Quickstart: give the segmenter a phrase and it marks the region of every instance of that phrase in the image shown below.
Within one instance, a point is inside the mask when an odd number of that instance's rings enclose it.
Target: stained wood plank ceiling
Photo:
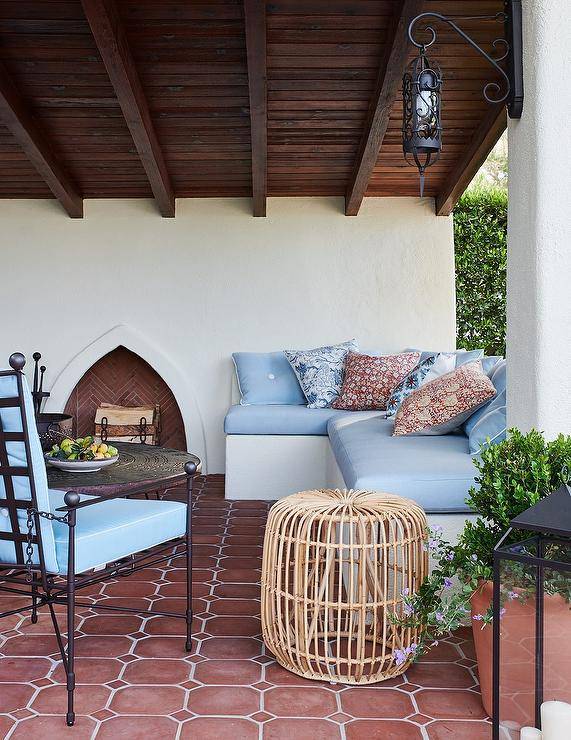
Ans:
[[[155,197],[161,215],[174,216],[174,197],[253,197],[253,214],[265,215],[267,196],[346,196],[346,214],[356,216],[364,196],[418,196],[418,174],[402,157],[400,81],[403,63],[414,55],[403,32],[411,15],[428,10],[450,15],[494,14],[504,8],[500,0],[201,0],[0,0],[0,198],[58,198],[71,217],[81,216],[81,198]],[[425,195],[435,197],[437,214],[446,216],[505,126],[505,114],[491,110],[481,95],[484,84],[495,78],[485,60],[442,25],[432,56],[442,65],[445,81],[443,99],[444,146],[440,161],[428,171]],[[458,21],[486,49],[502,30],[496,21]]]

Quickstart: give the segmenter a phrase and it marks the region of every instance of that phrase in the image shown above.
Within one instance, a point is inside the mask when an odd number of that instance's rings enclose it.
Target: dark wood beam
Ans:
[[[251,152],[253,203],[253,216],[266,216],[267,182],[267,72],[266,49],[266,13],[264,0],[244,0],[245,31],[247,54],[251,131]]]
[[[499,106],[495,105],[489,110],[479,126],[471,140],[468,148],[454,167],[436,199],[436,216],[448,216],[467,187],[487,158],[489,154],[507,127],[507,112],[504,104]]]
[[[54,195],[72,218],[81,218],[83,214],[83,201],[81,195],[60,164],[31,112],[15,86],[4,66],[0,63],[0,120],[12,134],[30,161],[44,180]]]
[[[148,105],[120,18],[113,0],[82,0],[83,8],[135,145],[145,170],[160,212],[165,217],[175,217],[175,197],[163,154],[152,122]]]
[[[392,41],[389,41],[386,52],[381,63],[376,89],[372,100],[367,121],[351,179],[346,193],[345,212],[346,216],[356,216],[359,211],[381,148],[387,129],[391,110],[401,87],[403,74],[407,63],[411,47],[407,32],[411,20],[423,10],[424,0],[403,0],[393,20]]]

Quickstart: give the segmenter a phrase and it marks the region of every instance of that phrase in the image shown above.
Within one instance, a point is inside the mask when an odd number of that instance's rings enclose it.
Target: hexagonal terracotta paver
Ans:
[[[185,702],[185,693],[183,689],[171,686],[167,687],[161,686],[130,686],[119,689],[114,695],[109,707],[118,714],[161,715],[169,715],[182,709]]]
[[[247,716],[260,710],[260,694],[255,689],[237,686],[205,686],[194,690],[189,694],[188,707],[193,713],[200,715],[230,715]]]
[[[334,693],[321,688],[313,688],[309,690],[304,687],[279,687],[267,690],[264,696],[264,709],[277,716],[290,717],[325,717],[337,711],[336,697]]]
[[[340,696],[343,711],[357,718],[404,718],[413,713],[415,709],[409,695],[396,690],[380,688],[356,687],[343,691]]]
[[[159,738],[255,740],[264,739],[334,740],[343,736],[348,740],[427,740],[490,740],[490,729],[475,686],[474,655],[471,629],[463,629],[440,645],[402,676],[373,686],[348,686],[308,680],[281,667],[265,649],[261,638],[259,577],[267,502],[225,502],[222,478],[197,480],[194,517],[195,569],[193,573],[194,605],[201,615],[194,618],[191,652],[185,650],[185,619],[104,612],[79,607],[76,645],[77,717],[73,740]],[[65,676],[48,613],[44,611],[34,626],[28,616],[0,619],[0,736],[26,740],[64,737],[70,733],[65,725]],[[93,584],[80,597],[109,605],[162,609],[183,613],[187,586],[179,555],[169,563],[149,568],[107,584]],[[0,594],[0,604],[17,606],[17,598]],[[65,605],[55,605],[60,623],[65,624]],[[96,721],[102,723],[95,736]]]

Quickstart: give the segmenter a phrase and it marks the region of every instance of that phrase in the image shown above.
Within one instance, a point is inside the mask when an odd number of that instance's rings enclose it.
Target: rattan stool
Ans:
[[[407,588],[411,594],[420,586],[428,571],[428,560],[424,544],[427,524],[423,510],[413,501],[386,493],[364,491],[315,490],[298,493],[280,500],[270,510],[265,536],[262,573],[262,627],[265,644],[284,668],[307,678],[353,684],[364,684],[382,681],[403,673],[411,660],[400,662],[397,657],[418,638],[415,630],[393,625],[389,616],[395,613],[402,615],[402,592]]]

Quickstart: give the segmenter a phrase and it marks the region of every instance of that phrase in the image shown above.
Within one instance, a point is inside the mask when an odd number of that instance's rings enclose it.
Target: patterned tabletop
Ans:
[[[71,490],[80,490],[86,493],[94,493],[101,495],[156,485],[157,489],[178,484],[185,479],[184,465],[188,462],[195,462],[200,473],[201,461],[197,456],[187,452],[163,447],[132,443],[117,443],[115,445],[119,451],[119,460],[114,464],[99,471],[78,473],[59,470],[47,464],[48,485],[50,489]]]

